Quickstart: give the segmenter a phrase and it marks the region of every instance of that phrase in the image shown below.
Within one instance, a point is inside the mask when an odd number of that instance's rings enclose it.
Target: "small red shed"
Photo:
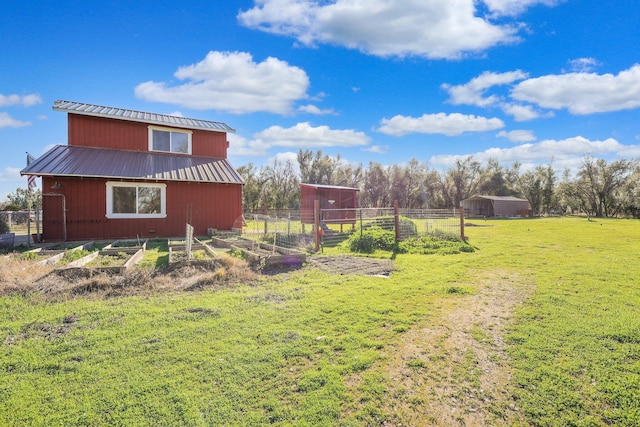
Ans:
[[[300,183],[301,195],[301,222],[304,224],[314,224],[314,201],[318,199],[320,208],[323,214],[322,221],[340,224],[354,224],[356,216],[355,209],[359,207],[358,197],[360,189],[356,188],[339,186]]]
[[[68,145],[57,145],[21,171],[21,175],[35,175],[43,178],[43,239],[48,241],[69,240],[171,237],[184,235],[187,221],[194,226],[195,235],[205,235],[208,228],[231,229],[242,214],[242,180],[226,158],[228,145],[226,134],[235,131],[224,123],[66,101],[56,101],[52,109],[68,113]]]

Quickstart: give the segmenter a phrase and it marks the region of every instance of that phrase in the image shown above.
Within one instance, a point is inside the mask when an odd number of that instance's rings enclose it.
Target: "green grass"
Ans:
[[[425,405],[426,396],[387,394],[393,385],[384,368],[390,352],[413,326],[429,327],[429,321],[452,302],[474,294],[477,278],[485,272],[498,271],[523,277],[536,286],[527,301],[521,305],[506,339],[514,376],[509,390],[528,425],[639,425],[640,421],[640,295],[638,291],[640,222],[634,220],[551,219],[482,221],[483,227],[468,227],[465,231],[476,251],[451,256],[398,254],[395,259],[396,270],[389,279],[320,273],[313,269],[264,278],[261,282],[215,292],[161,294],[153,297],[126,297],[103,300],[79,298],[61,302],[47,302],[40,295],[0,297],[0,425],[215,425],[346,426],[379,425],[398,416],[388,411],[390,401],[416,409]],[[469,384],[477,383],[472,353],[457,368]],[[405,362],[417,373],[431,358],[427,355]],[[483,343],[488,337],[482,329],[473,329],[472,338]],[[163,251],[162,243],[150,243],[149,251]],[[146,268],[163,263],[155,258]]]

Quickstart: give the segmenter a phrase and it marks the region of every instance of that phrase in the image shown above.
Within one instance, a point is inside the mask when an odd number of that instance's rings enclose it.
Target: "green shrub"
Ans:
[[[362,233],[357,232],[351,235],[347,241],[348,246],[352,252],[367,253],[372,253],[376,250],[385,250],[390,251],[395,250],[396,246],[395,237],[395,231],[385,230],[378,226],[370,226],[362,231]]]

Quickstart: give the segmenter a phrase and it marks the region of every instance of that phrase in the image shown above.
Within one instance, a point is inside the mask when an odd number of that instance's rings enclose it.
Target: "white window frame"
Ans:
[[[157,183],[135,182],[107,181],[106,186],[106,217],[110,219],[133,219],[156,218],[166,218],[166,184]],[[161,212],[159,213],[146,214],[130,213],[113,213],[113,187],[149,187],[160,188],[161,192]],[[138,206],[137,199],[136,201],[136,210]],[[136,190],[136,196],[138,193]]]
[[[185,154],[192,155],[192,136],[193,132],[189,130],[164,127],[156,126],[148,126],[148,147],[149,151],[161,152],[175,154]],[[188,148],[187,153],[176,152],[172,151],[157,150],[153,148],[153,134],[156,130],[165,132],[187,134],[188,140]]]

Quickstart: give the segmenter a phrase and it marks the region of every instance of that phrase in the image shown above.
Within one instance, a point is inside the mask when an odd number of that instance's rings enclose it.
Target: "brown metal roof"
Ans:
[[[21,171],[21,175],[94,177],[105,178],[154,180],[161,181],[180,181],[243,184],[242,179],[226,159],[147,152],[128,151],[77,146],[57,145]]]
[[[71,101],[56,100],[53,106],[53,110],[66,112],[76,114],[111,118],[166,126],[222,132],[235,133],[234,129],[222,122],[188,118],[184,117],[131,110],[122,108],[101,106]]]

